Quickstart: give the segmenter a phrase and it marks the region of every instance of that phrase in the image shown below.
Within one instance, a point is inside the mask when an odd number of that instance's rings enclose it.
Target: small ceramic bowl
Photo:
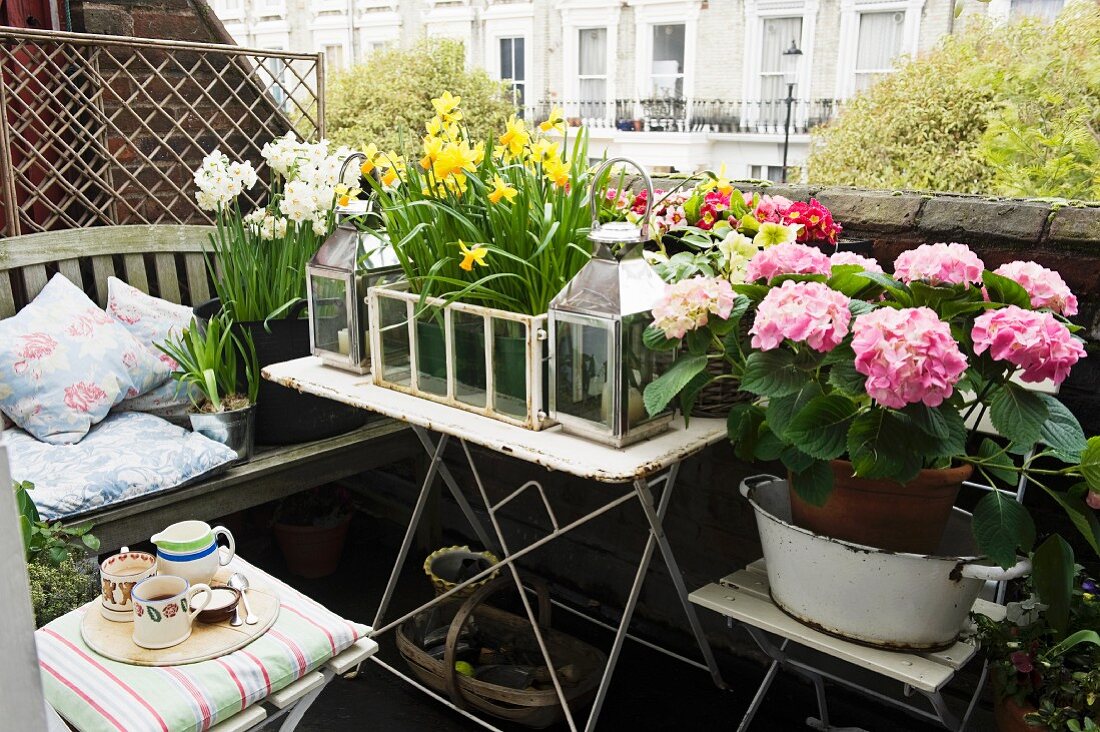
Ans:
[[[222,585],[211,585],[212,597],[207,608],[200,612],[197,617],[198,621],[209,624],[223,622],[232,618],[241,597],[239,590]]]

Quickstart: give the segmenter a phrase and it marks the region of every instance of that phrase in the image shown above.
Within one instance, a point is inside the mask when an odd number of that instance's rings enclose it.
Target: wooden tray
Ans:
[[[99,597],[86,605],[81,626],[81,634],[86,644],[96,653],[113,660],[138,666],[164,666],[189,664],[220,657],[243,647],[266,632],[279,616],[280,604],[278,598],[265,587],[253,584],[247,594],[253,612],[259,619],[258,624],[233,627],[228,622],[207,625],[197,620],[193,623],[191,636],[180,644],[166,649],[153,650],[140,647],[132,641],[133,623],[112,622],[102,616],[97,605]],[[223,566],[215,577],[214,584],[225,584],[231,572]],[[243,620],[245,614],[243,602],[237,606]]]

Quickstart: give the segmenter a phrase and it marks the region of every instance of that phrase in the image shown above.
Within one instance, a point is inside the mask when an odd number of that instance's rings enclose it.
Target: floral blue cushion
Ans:
[[[57,445],[41,442],[22,430],[16,429],[5,433],[14,480],[35,483],[31,495],[44,519],[53,520],[181,485],[226,465],[236,458],[236,453],[224,445],[174,425],[156,416],[141,413],[127,412],[113,414],[92,428],[86,437],[77,444]]]

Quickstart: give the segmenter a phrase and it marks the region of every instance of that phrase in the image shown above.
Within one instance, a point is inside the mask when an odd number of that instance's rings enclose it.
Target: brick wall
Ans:
[[[963,196],[772,186],[768,191],[804,200],[813,195],[829,207],[851,236],[873,238],[875,253],[883,263],[891,263],[899,251],[927,242],[960,241],[973,247],[990,267],[1017,258],[1033,259],[1060,271],[1081,299],[1081,314],[1076,320],[1087,328],[1091,357],[1080,363],[1061,393],[1090,434],[1100,434],[1100,280],[1100,208],[1059,208],[1046,203]],[[750,465],[736,460],[728,444],[721,444],[684,463],[665,526],[690,589],[714,581],[761,556],[752,510],[736,491],[740,481],[750,474],[781,471],[780,466]],[[607,606],[609,618],[621,607],[632,582],[633,565],[646,539],[644,518],[635,504],[629,504],[531,555],[525,566],[554,579],[560,585]],[[474,452],[492,500],[498,500],[527,479],[541,480],[563,524],[628,488],[602,485],[539,469],[486,450]],[[668,591],[667,574],[658,556],[636,612],[640,621],[648,624],[649,635],[687,648],[686,624],[675,597]],[[504,522],[513,551],[543,535],[549,524],[536,496],[527,496],[506,510]],[[1076,542],[1080,559],[1090,554],[1058,509],[1034,490],[1028,503],[1042,531],[1058,530]],[[754,652],[744,634],[727,632],[711,613],[701,614],[714,642],[746,655]],[[447,497],[442,501],[442,527],[456,538],[476,542],[457,509]],[[451,467],[471,497],[477,494],[460,450],[450,452]],[[398,503],[412,501],[412,489],[381,489],[372,483],[369,491],[385,490]]]

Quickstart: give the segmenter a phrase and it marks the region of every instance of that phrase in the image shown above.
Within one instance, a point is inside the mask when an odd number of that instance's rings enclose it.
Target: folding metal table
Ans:
[[[307,357],[265,367],[263,377],[288,387],[385,415],[409,423],[431,460],[373,624],[372,638],[389,631],[415,615],[497,571],[508,570],[514,580],[564,710],[569,730],[594,730],[625,638],[630,637],[628,629],[655,550],[659,550],[705,663],[675,656],[708,671],[719,688],[726,688],[687,592],[677,563],[662,526],[682,460],[726,438],[725,420],[693,419],[687,428],[679,421],[667,433],[622,449],[604,446],[565,433],[557,428],[534,432],[451,407],[372,385],[370,378],[323,366],[317,358]],[[620,506],[635,502],[643,509],[649,530],[608,656],[608,660],[586,722],[580,727],[565,698],[515,563],[529,553]],[[384,625],[385,615],[436,477],[440,476],[483,546],[498,552],[501,562],[410,612]],[[531,479],[496,503],[491,502],[469,446],[473,444],[540,466],[608,484],[608,498],[599,507],[568,523],[561,524],[541,483]],[[527,490],[538,492],[551,528],[543,537],[518,550],[508,546],[498,514]],[[460,444],[477,488],[477,497],[488,513],[491,533],[481,521],[442,458],[452,438]],[[465,711],[374,656],[371,660],[489,729],[497,728]],[[614,484],[631,486],[625,491],[612,490]],[[654,498],[654,488],[662,486],[659,500]]]

